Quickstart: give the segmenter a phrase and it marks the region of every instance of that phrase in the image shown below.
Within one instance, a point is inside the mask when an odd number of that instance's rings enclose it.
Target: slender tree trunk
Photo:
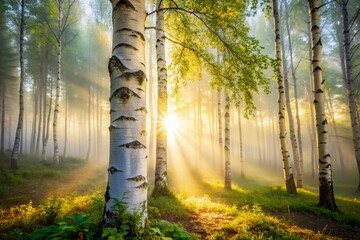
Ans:
[[[297,140],[296,136],[292,110],[290,100],[290,90],[288,76],[288,66],[286,58],[285,49],[284,39],[282,37],[281,39],[282,54],[283,68],[283,75],[285,91],[286,107],[288,117],[288,121],[290,133],[290,137],[293,156],[294,160],[295,172],[297,182],[297,186],[301,188],[303,184],[302,183],[302,174],[300,168],[300,158]],[[280,16],[280,22],[281,20],[281,14]]]
[[[18,168],[18,163],[17,163],[19,148],[21,134],[23,127],[23,123],[24,101],[24,80],[25,74],[23,54],[24,39],[25,21],[24,17],[25,7],[25,0],[21,0],[21,8],[20,29],[20,77],[19,98],[19,113],[18,122],[15,139],[14,145],[11,157],[11,168],[15,169]]]
[[[48,75],[48,58],[49,52],[47,48],[46,50],[43,62],[44,66],[43,65],[43,70],[42,75],[44,80],[43,84],[42,88],[43,87],[43,114],[42,137],[42,147],[43,147],[45,139],[46,133],[46,120],[47,116],[46,112],[47,100],[47,93]]]
[[[314,178],[316,174],[317,164],[318,155],[317,146],[318,146],[317,142],[316,129],[315,125],[316,121],[315,122],[314,103],[313,105],[314,99],[314,94],[313,96],[314,88],[314,84],[312,72],[312,49],[311,40],[312,42],[311,31],[310,18],[309,14],[307,14],[308,20],[308,32],[308,40],[309,46],[308,50],[309,64],[309,80],[305,86],[307,87],[308,100],[309,104],[310,116],[310,129],[311,151],[311,165],[312,177]]]
[[[294,87],[295,112],[296,123],[297,127],[298,157],[298,162],[297,183],[297,187],[302,189],[303,185],[303,154],[302,145],[301,126],[299,112],[298,96],[297,83],[296,70],[294,66],[293,53],[291,35],[290,27],[289,22],[289,10],[287,0],[285,0],[285,17],[286,27],[288,38],[289,50],[290,60],[290,64],[293,81]],[[295,154],[294,156],[294,162],[295,160]],[[294,134],[295,136],[295,131]],[[296,135],[295,138],[296,140]]]
[[[345,164],[343,158],[342,150],[341,146],[339,142],[339,137],[337,129],[336,119],[335,118],[333,106],[332,99],[330,95],[329,91],[327,91],[328,99],[327,104],[328,102],[328,107],[330,115],[332,122],[335,138],[337,151],[340,164],[341,171],[344,175],[345,171]],[[326,95],[325,96],[326,98]]]
[[[64,143],[63,156],[66,157],[67,152],[67,148],[68,132],[68,95],[66,92],[64,102],[65,102],[64,119]]]
[[[219,160],[218,162],[220,163],[221,175],[223,175],[223,169],[222,171],[223,161],[223,156],[224,154],[223,149],[223,145],[222,128],[222,119],[221,102],[221,90],[218,90],[217,99],[218,99],[217,103],[218,117],[218,132],[219,154]]]
[[[30,153],[33,154],[35,153],[36,141],[36,128],[37,124],[38,106],[38,101],[37,84],[35,80],[33,88],[34,98],[34,103],[33,101],[34,106],[33,119],[32,125],[31,140],[30,149]]]
[[[322,74],[322,46],[320,28],[320,21],[318,9],[319,0],[308,0],[309,4],[309,10],[311,27],[312,43],[312,72],[315,89],[315,98],[314,102],[316,114],[316,118],[319,156],[319,205],[327,208],[331,210],[337,210],[334,196],[333,187],[332,174],[331,157],[329,153],[328,136],[328,122],[326,118],[325,109],[324,85],[324,80]]]
[[[225,143],[224,147],[225,157],[225,182],[224,186],[226,190],[231,190],[231,169],[230,150],[230,99],[227,93],[225,91]]]
[[[39,148],[41,135],[41,131],[42,115],[42,111],[43,107],[42,104],[42,100],[43,90],[42,92],[43,86],[42,88],[43,82],[42,75],[41,73],[41,78],[40,85],[42,85],[38,87],[39,92],[38,95],[38,101],[39,117],[39,121],[38,121],[36,142],[35,153],[38,157],[39,154]]]
[[[166,194],[168,189],[167,170],[167,130],[165,125],[164,127],[164,121],[168,115],[168,106],[167,83],[167,70],[166,61],[165,44],[164,21],[164,11],[158,11],[156,17],[156,47],[157,65],[158,87],[158,97],[157,106],[158,112],[156,136],[157,136],[156,141],[157,144],[156,149],[156,162],[155,177],[155,181],[154,194]],[[162,0],[156,0],[156,5],[158,9],[162,8]]]
[[[146,84],[145,69],[145,40],[144,36],[146,12],[144,0],[112,0],[113,14],[113,47],[112,56],[109,62],[109,71],[111,80],[110,101],[111,123],[110,128],[110,159],[108,171],[108,183],[105,195],[105,206],[103,220],[103,226],[119,226],[115,221],[115,213],[113,207],[116,199],[125,203],[129,212],[136,212],[141,215],[142,223],[145,227],[147,216],[147,190],[148,186],[147,179],[146,120],[147,109],[146,108],[146,93],[145,88]]]
[[[88,141],[86,157],[86,161],[89,161],[91,148],[91,137],[92,139],[91,132],[91,100],[91,83],[89,83],[88,94],[88,126]]]
[[[342,9],[344,42],[345,67],[346,73],[346,81],[348,93],[349,111],[351,121],[352,133],[356,161],[357,163],[359,179],[357,190],[357,192],[360,192],[360,136],[359,119],[357,118],[356,95],[353,82],[351,57],[350,48],[351,41],[350,40],[350,28],[348,14],[347,5],[349,1],[347,0],[342,0],[341,5],[342,3]]]
[[[244,166],[243,149],[243,145],[242,132],[241,109],[240,101],[239,101],[237,109],[238,109],[238,120],[239,136],[239,140],[240,164],[240,176],[241,178],[245,178],[244,170]],[[240,99],[240,96],[239,97]]]
[[[62,30],[63,22],[63,15],[62,0],[58,0],[58,22],[59,30],[57,38],[57,66],[58,66],[56,82],[55,86],[56,88],[55,105],[54,110],[53,129],[54,151],[54,157],[53,162],[54,166],[58,166],[60,164],[59,153],[59,148],[57,130],[57,126],[59,110],[60,92],[60,85],[62,70],[62,40],[63,28]]]
[[[46,128],[46,132],[43,144],[42,151],[42,161],[46,162],[47,160],[46,151],[47,153],[47,145],[49,136],[49,132],[50,122],[52,108],[53,92],[53,81],[51,81],[50,93],[49,106],[47,117]]]
[[[285,112],[285,96],[284,83],[282,70],[282,54],[281,43],[280,26],[278,6],[278,0],[273,0],[273,13],[274,17],[275,37],[276,57],[278,61],[278,66],[275,70],[277,75],[278,87],[279,98],[278,102],[279,110],[279,122],[280,138],[282,157],[284,173],[285,180],[287,192],[294,194],[297,193],[289,161],[290,156],[288,150],[286,140]]]
[[[5,95],[6,91],[5,86],[4,84],[2,91],[3,91],[2,96],[2,102],[1,125],[1,138],[0,149],[0,153],[1,155],[5,153],[5,120],[5,97],[6,99]]]

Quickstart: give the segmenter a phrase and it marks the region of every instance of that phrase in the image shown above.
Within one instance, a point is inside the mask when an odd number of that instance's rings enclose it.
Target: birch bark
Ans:
[[[17,168],[18,166],[17,162],[19,150],[20,141],[21,133],[23,128],[23,124],[24,102],[24,79],[25,75],[24,66],[23,52],[24,40],[25,20],[24,16],[25,8],[25,0],[21,0],[21,7],[20,28],[20,76],[19,97],[19,114],[17,127],[14,145],[11,157],[11,168]]]
[[[158,96],[157,107],[158,111],[157,126],[156,135],[157,133],[156,144],[156,161],[155,178],[155,182],[154,193],[159,193],[159,194],[167,192],[167,183],[168,185],[167,176],[167,130],[164,126],[164,120],[168,113],[168,106],[167,83],[167,68],[166,63],[165,44],[164,21],[164,11],[158,11],[157,10],[156,21],[156,45],[157,65],[158,87]],[[156,5],[158,10],[162,7],[162,0],[156,0]]]
[[[146,13],[144,0],[112,0],[113,16],[113,45],[112,56],[109,62],[109,71],[111,84],[110,95],[110,115],[111,121],[110,128],[110,155],[108,173],[108,183],[105,195],[105,206],[103,218],[103,225],[118,225],[118,223],[114,223],[114,213],[112,207],[115,203],[114,198],[126,204],[128,212],[135,212],[141,214],[143,227],[145,226],[147,217],[147,160],[146,137],[146,95],[145,88],[146,84],[145,67],[145,41],[144,34]]]
[[[347,7],[349,0],[342,0],[341,4],[342,8],[343,23],[344,45],[345,68],[346,76],[345,82],[346,82],[348,93],[349,111],[351,122],[353,142],[355,151],[355,156],[357,164],[359,177],[359,181],[357,189],[357,192],[360,192],[360,135],[359,120],[357,116],[356,95],[353,82],[352,69],[350,46],[351,41],[350,38],[350,29],[348,13]]]
[[[276,59],[278,60],[278,64],[277,69],[275,69],[277,76],[279,97],[278,101],[279,111],[279,123],[280,137],[280,141],[282,156],[284,175],[286,186],[287,192],[294,194],[296,194],[296,189],[289,161],[290,156],[289,155],[286,139],[285,113],[285,93],[283,77],[282,60],[281,36],[280,33],[280,25],[278,7],[278,0],[273,0],[273,12],[275,33],[275,37]]]
[[[230,190],[231,190],[231,170],[230,151],[230,99],[228,95],[225,90],[225,142],[224,146],[225,158],[225,189]]]
[[[309,11],[311,27],[312,45],[312,72],[314,84],[314,91],[315,95],[314,100],[316,120],[319,157],[319,205],[327,208],[331,210],[337,210],[334,196],[333,187],[332,174],[331,157],[329,153],[328,136],[328,122],[326,118],[325,110],[324,81],[322,73],[322,47],[320,27],[319,8],[318,9],[319,0],[308,0],[309,4]]]

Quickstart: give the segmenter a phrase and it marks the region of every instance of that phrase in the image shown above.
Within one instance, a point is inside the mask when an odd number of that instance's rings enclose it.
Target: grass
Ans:
[[[262,186],[250,179],[242,181],[240,185],[233,185],[233,190],[229,191],[224,190],[222,183],[198,180],[197,189],[190,193],[174,192],[167,196],[149,197],[148,208],[150,222],[148,227],[139,235],[138,239],[198,239],[203,238],[214,239],[333,239],[322,232],[313,231],[291,225],[272,217],[272,213],[288,214],[294,212],[304,212],[324,218],[331,218],[342,224],[353,226],[360,226],[360,200],[355,198],[336,196],[337,204],[342,213],[332,212],[317,206],[318,195],[306,188],[299,191],[296,197],[288,194],[282,186]],[[20,160],[18,171],[9,170],[7,163],[2,159],[0,165],[0,171],[5,173],[0,176],[0,202],[7,204],[5,208],[0,208],[0,239],[52,239],[48,237],[63,239],[71,239],[80,238],[82,233],[86,239],[93,239],[102,217],[104,201],[103,195],[104,187],[90,194],[68,194],[64,196],[52,196],[43,198],[39,203],[35,204],[27,199],[28,191],[37,184],[48,182],[61,185],[64,179],[73,175],[87,167],[86,163],[77,159],[63,159],[62,164],[58,169],[43,164],[34,157],[28,156]],[[120,239],[127,227],[107,229],[103,239]],[[102,177],[98,170],[92,174],[91,183]],[[25,191],[19,192],[13,192],[6,190],[17,187]],[[97,189],[92,184],[91,189]],[[185,228],[193,234],[188,233]]]

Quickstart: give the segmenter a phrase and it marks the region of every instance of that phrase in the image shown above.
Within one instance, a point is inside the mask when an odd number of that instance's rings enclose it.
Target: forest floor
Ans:
[[[149,206],[160,208],[161,218],[181,225],[188,231],[201,239],[226,239],[235,238],[238,230],[233,226],[237,215],[232,213],[228,214],[225,209],[233,209],[235,205],[239,208],[249,205],[253,206],[257,204],[261,206],[261,213],[277,222],[281,228],[296,228],[292,231],[301,239],[321,239],[360,239],[360,202],[356,200],[351,202],[347,199],[339,199],[341,209],[346,207],[346,214],[353,211],[355,220],[345,224],[341,219],[336,220],[331,216],[316,215],[313,211],[318,210],[309,210],[296,209],[296,203],[291,211],[289,207],[284,211],[279,209],[287,206],[272,206],[271,204],[278,205],[277,201],[290,197],[279,188],[268,187],[265,191],[259,189],[253,190],[235,189],[230,193],[226,193],[218,186],[201,183],[199,188],[206,189],[197,197],[187,194],[173,204],[182,205],[184,213],[179,215],[170,211],[163,211],[161,202],[157,203],[157,199],[150,199]],[[12,207],[31,202],[36,207],[43,201],[51,197],[65,197],[71,195],[84,195],[93,193],[97,191],[103,192],[106,182],[106,164],[84,164],[80,166],[73,166],[66,169],[66,174],[59,174],[55,171],[41,177],[35,176],[31,169],[19,173],[19,177],[12,179],[12,184],[4,184],[4,178],[0,179],[0,210],[5,211]],[[272,203],[270,198],[279,198]],[[304,202],[302,198],[293,201]],[[261,201],[261,197],[268,200]],[[310,235],[303,232],[310,231]],[[29,179],[24,181],[19,178]],[[303,193],[303,198],[308,196]],[[222,203],[222,207],[217,206]]]

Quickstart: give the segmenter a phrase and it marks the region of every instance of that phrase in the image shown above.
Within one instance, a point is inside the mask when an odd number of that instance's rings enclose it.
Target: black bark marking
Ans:
[[[145,181],[144,183],[140,184],[140,185],[135,187],[135,188],[140,189],[147,189],[148,185],[149,184]]]
[[[127,69],[116,56],[112,56],[109,60],[108,66],[108,70],[110,74],[114,72],[115,70],[124,71]]]
[[[145,145],[144,145],[138,141],[134,141],[132,142],[120,145],[118,146],[120,147],[124,147],[128,148],[137,149],[146,148]]]
[[[315,98],[314,103],[318,103],[318,99],[317,101]]]
[[[322,84],[324,84],[325,80],[324,78],[321,83]]]
[[[323,90],[321,89],[317,89],[316,93],[323,93]]]
[[[136,182],[145,181],[146,179],[144,176],[140,175],[137,176],[132,178],[127,178],[128,181],[135,181]]]
[[[327,119],[325,119],[322,123],[323,125],[327,124]]]
[[[114,97],[118,97],[123,100],[127,100],[131,97],[134,97],[141,98],[140,96],[128,88],[126,87],[122,87],[118,89],[111,95],[110,100]]]
[[[112,175],[116,173],[117,172],[124,172],[121,170],[116,168],[116,167],[113,166],[108,169],[108,170],[111,174]]]
[[[135,37],[139,36],[144,42],[145,40],[145,38],[143,34],[142,33],[129,28],[120,28],[122,29],[118,29],[115,33],[117,33],[123,31],[128,31],[132,33],[130,34],[128,35],[134,37]]]
[[[317,66],[315,67],[313,72],[318,71],[322,71],[322,68],[319,66]]]
[[[129,44],[125,43],[120,43],[116,45],[113,49],[113,51],[117,48],[123,47],[126,48],[132,49],[136,51],[139,51],[137,48]]]
[[[116,5],[113,10],[115,13],[118,9],[119,8],[123,7],[131,9],[135,11],[136,10],[134,6],[133,6],[129,0],[120,0]]]
[[[325,158],[329,157],[330,159],[331,155],[330,154],[326,154],[326,155],[322,157]]]
[[[148,133],[144,130],[140,132],[141,137],[142,136],[146,136],[147,134]]]
[[[110,125],[109,127],[109,131],[116,129],[120,129],[120,128],[113,125]]]
[[[133,117],[120,116],[120,117],[114,120],[115,121],[138,121]]]
[[[148,113],[146,108],[145,107],[141,107],[141,108],[134,110],[136,111],[140,111],[146,114]]]
[[[106,203],[110,200],[109,185],[110,184],[107,184],[106,191],[104,195],[105,199],[105,203]]]
[[[115,110],[111,109],[110,112],[110,114],[116,112]]]

